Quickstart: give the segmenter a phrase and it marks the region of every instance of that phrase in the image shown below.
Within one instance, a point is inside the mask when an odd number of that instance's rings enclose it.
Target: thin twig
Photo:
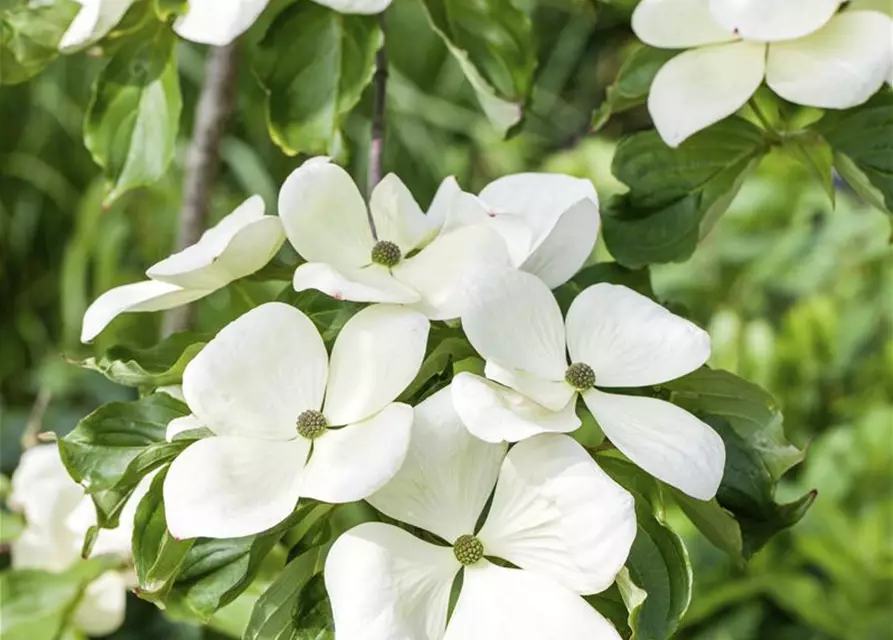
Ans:
[[[39,442],[39,436],[42,426],[45,413],[52,398],[52,391],[45,387],[42,387],[39,392],[29,414],[25,429],[22,434],[20,441],[23,449],[28,449],[36,446]]]
[[[384,14],[380,15],[380,23],[383,39],[382,45],[376,54],[376,69],[373,81],[374,85],[374,97],[371,127],[371,136],[368,172],[368,187],[367,192],[370,197],[372,190],[380,181],[382,177],[382,160],[386,131],[386,96],[388,73],[388,64],[385,40],[385,23]],[[373,234],[377,239],[375,225],[370,212],[369,219]]]
[[[179,217],[178,246],[181,250],[195,243],[200,237],[206,226],[211,190],[217,174],[220,143],[224,132],[226,123],[234,107],[237,50],[237,46],[235,42],[222,47],[212,47],[209,51],[205,69],[205,78],[196,109],[193,134],[187,152],[184,174],[183,202]],[[173,309],[167,313],[164,320],[163,335],[185,330],[192,324],[195,309],[191,304]]]

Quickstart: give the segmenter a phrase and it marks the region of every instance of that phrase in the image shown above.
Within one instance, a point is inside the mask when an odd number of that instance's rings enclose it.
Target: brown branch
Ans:
[[[40,433],[43,423],[43,418],[52,398],[52,393],[47,387],[41,387],[29,413],[25,429],[22,434],[20,440],[23,449],[28,449],[38,444],[40,440]]]
[[[234,109],[237,49],[237,42],[221,47],[210,47],[206,63],[204,81],[196,109],[193,133],[187,152],[184,173],[183,203],[180,213],[177,246],[181,250],[196,242],[206,228],[211,190],[217,175],[220,143],[224,133],[226,122]],[[166,336],[174,332],[187,330],[192,323],[194,315],[194,305],[185,305],[171,310],[165,315],[162,333]]]
[[[371,130],[371,136],[368,172],[368,187],[367,192],[370,197],[373,189],[380,181],[382,177],[382,160],[386,131],[386,93],[388,73],[388,63],[386,47],[384,39],[385,31],[384,13],[380,16],[380,24],[383,38],[382,45],[376,54],[376,71],[373,79],[374,89],[374,97]],[[370,213],[369,220],[373,233],[377,237],[375,225]]]

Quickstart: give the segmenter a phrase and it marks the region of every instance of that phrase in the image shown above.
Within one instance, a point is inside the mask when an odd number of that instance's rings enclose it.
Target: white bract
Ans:
[[[279,212],[289,241],[307,262],[296,269],[293,285],[296,291],[316,289],[336,298],[361,302],[385,302],[412,306],[434,320],[452,319],[460,315],[468,286],[494,267],[509,265],[506,246],[499,234],[482,224],[465,226],[442,232],[453,192],[448,181],[438,193],[428,214],[424,214],[404,184],[394,174],[388,174],[374,189],[368,204],[378,237],[373,235],[363,198],[347,171],[320,156],[307,161],[287,178],[279,195]]]
[[[38,569],[53,572],[63,572],[81,559],[81,550],[87,530],[96,523],[94,506],[82,487],[75,483],[64,468],[56,445],[40,445],[25,451],[12,477],[12,489],[8,505],[25,516],[26,526],[18,538],[11,542],[12,567],[18,569]],[[123,624],[126,592],[133,579],[132,571],[108,571],[89,585],[73,615],[73,625],[90,635],[105,636]],[[129,559],[134,517],[139,500],[147,491],[151,477],[147,477],[137,488],[120,514],[118,528],[111,530],[101,530],[93,548],[93,554],[113,554]]]
[[[265,216],[263,199],[259,196],[252,196],[215,226],[204,233],[197,243],[151,266],[147,271],[149,280],[113,288],[99,296],[85,312],[82,327],[81,340],[86,343],[91,341],[117,316],[126,312],[147,312],[173,308],[202,298],[238,279],[254,273],[268,263],[285,241],[281,222],[277,216]]]
[[[59,49],[63,50],[81,47],[99,40],[115,27],[135,0],[77,0],[82,7],[60,40]]]
[[[514,446],[506,455],[506,444],[487,443],[471,436],[454,413],[448,387],[417,405],[412,439],[405,463],[393,480],[367,500],[384,514],[440,537],[452,547],[430,544],[395,526],[381,523],[364,523],[343,534],[334,544],[325,563],[325,581],[332,605],[338,640],[541,640],[548,637],[564,640],[616,640],[620,637],[612,626],[579,596],[608,589],[626,560],[636,533],[633,497],[607,476],[575,441],[564,435],[541,435]],[[453,578],[464,569],[463,582],[451,620],[446,622]],[[495,557],[513,563],[518,569],[503,568],[486,558]],[[492,502],[480,530],[476,526],[492,492]]]
[[[574,299],[564,321],[558,304],[546,285],[532,275],[517,271],[503,271],[477,288],[461,323],[470,342],[486,361],[485,378],[462,372],[452,382],[454,405],[471,433],[489,442],[515,442],[547,432],[571,432],[581,425],[574,408],[579,394],[611,442],[636,464],[654,476],[696,498],[704,500],[714,497],[724,470],[725,452],[722,440],[708,425],[674,404],[650,397],[607,393],[598,388],[648,387],[669,381],[696,370],[710,358],[710,336],[695,325],[626,287],[603,283],[587,288]]]
[[[224,538],[255,534],[275,526],[292,513],[300,496],[337,504],[365,498],[393,477],[406,455],[412,421],[412,407],[394,401],[418,373],[424,355],[429,325],[423,314],[400,307],[376,304],[359,312],[344,325],[329,356],[314,323],[300,310],[275,301],[257,307],[223,328],[184,369],[183,393],[194,416],[184,422],[208,428],[215,435],[195,442],[172,462],[162,492],[169,530],[179,538],[205,537]]]
[[[676,146],[693,134],[736,112],[747,102],[764,80],[775,93],[793,103],[821,108],[844,109],[859,105],[870,98],[890,75],[893,64],[892,21],[877,11],[838,11],[843,0],[642,0],[633,14],[632,25],[637,36],[647,44],[661,48],[695,48],[675,56],[660,69],[651,87],[648,105],[657,130],[668,145]]]
[[[488,224],[502,236],[507,246],[512,266],[537,275],[551,288],[559,286],[571,278],[583,265],[595,246],[600,224],[598,198],[591,181],[560,174],[536,173],[524,173],[505,176],[487,185],[477,197],[470,194],[461,194],[453,204],[447,223],[448,228],[471,224]],[[454,182],[445,181],[444,188],[450,186],[458,191]]]
[[[228,44],[251,27],[269,3],[269,0],[189,0],[186,13],[178,18],[174,25],[174,29],[181,37],[194,42],[222,46]],[[317,4],[325,6],[341,13],[356,14],[372,14],[384,11],[392,0],[314,0]]]

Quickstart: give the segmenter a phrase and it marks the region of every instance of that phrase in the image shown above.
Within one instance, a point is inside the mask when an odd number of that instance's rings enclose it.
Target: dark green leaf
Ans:
[[[51,61],[58,55],[58,46],[66,29],[80,10],[81,5],[73,0],[57,0],[53,2],[37,3],[26,0],[9,0],[0,5],[0,86],[21,83],[35,76]]]
[[[783,148],[790,154],[806,166],[812,176],[828,196],[833,206],[836,199],[836,192],[833,179],[833,151],[826,141],[814,132],[809,131],[797,135],[786,137],[783,141]]]
[[[82,367],[99,372],[111,380],[121,385],[139,387],[154,387],[180,383],[186,366],[210,339],[212,335],[183,332],[173,334],[151,347],[143,349],[119,345],[114,346],[99,358],[94,357],[88,358],[78,363]]]
[[[700,238],[708,232],[721,214],[727,209],[749,171],[769,149],[760,130],[745,120],[734,117],[721,122],[693,136],[675,150],[667,146],[655,131],[637,133],[619,144],[612,167],[615,176],[630,187],[629,192],[611,201],[603,221],[605,240],[612,255],[623,265],[636,268],[652,263],[684,260],[692,254]]]
[[[130,189],[154,183],[166,173],[174,154],[182,103],[174,49],[176,39],[170,30],[160,23],[155,23],[146,30],[126,39],[97,78],[85,121],[84,140],[95,161],[103,168],[109,187],[106,203],[110,203]]]
[[[421,367],[415,378],[397,400],[404,402],[419,400],[418,394],[424,390],[426,396],[440,388],[438,382],[447,383],[452,374],[451,364],[476,355],[475,351],[459,330],[437,327],[433,327],[429,333],[428,346],[428,355],[423,362]]]
[[[420,0],[434,29],[444,42],[461,67],[489,119],[504,134],[520,122],[523,116],[523,108],[532,88],[536,60],[530,18],[510,0]]]
[[[864,105],[853,109],[828,111],[815,128],[828,142],[837,154],[845,156],[850,162],[843,165],[842,175],[860,195],[865,190],[861,182],[860,175],[882,195],[887,212],[893,212],[893,94],[886,92],[878,95]]]
[[[678,51],[643,46],[636,47],[623,63],[613,84],[607,88],[606,98],[593,115],[591,129],[596,131],[602,128],[612,116],[645,103],[653,80],[658,71],[668,60],[677,55]]]
[[[705,536],[710,542],[733,558],[741,558],[743,549],[742,535],[740,525],[730,513],[721,507],[715,499],[708,501],[698,500],[672,488],[672,494],[676,502],[688,518]]]
[[[375,17],[341,14],[311,2],[299,2],[291,5],[278,15],[259,45],[255,65],[256,74],[267,92],[267,119],[272,139],[286,154],[309,153],[327,153],[335,155],[342,145],[340,128],[346,115],[358,102],[365,88],[373,78],[375,53],[382,44],[382,35]]]

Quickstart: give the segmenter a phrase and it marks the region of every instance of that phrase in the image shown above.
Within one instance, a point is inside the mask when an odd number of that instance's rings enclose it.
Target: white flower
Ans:
[[[266,7],[270,0],[190,0],[185,14],[177,19],[173,28],[181,37],[194,42],[222,46],[228,44],[248,29],[257,19]],[[383,12],[389,5],[392,0],[313,0],[318,4],[328,7],[341,13],[352,14],[371,14]]]
[[[381,523],[364,523],[343,534],[334,544],[325,563],[325,581],[333,609],[338,640],[542,640],[548,638],[567,640],[620,639],[614,628],[579,596],[609,588],[626,560],[636,533],[633,497],[606,475],[573,439],[557,434],[541,435],[514,446],[506,456],[506,445],[486,443],[471,436],[453,411],[448,387],[417,406],[412,439],[406,462],[393,480],[367,500],[384,514],[440,537],[450,546],[430,544],[395,526]],[[453,578],[464,569],[463,584],[449,625],[447,615]],[[513,563],[518,569],[503,568],[486,558],[494,557]],[[480,529],[475,528],[492,492],[492,503]]]
[[[373,236],[363,198],[348,173],[322,156],[307,161],[287,178],[279,195],[279,211],[288,239],[307,264],[299,266],[294,275],[294,290],[317,289],[336,298],[362,302],[383,302],[410,305],[436,320],[457,318],[465,301],[467,286],[495,266],[508,266],[508,257],[505,244],[499,235],[484,225],[463,226],[445,233],[440,232],[451,204],[450,182],[438,193],[428,215],[424,214],[404,184],[393,174],[387,175],[373,190],[369,206],[378,237]]]
[[[265,216],[263,199],[259,196],[253,196],[244,202],[215,226],[204,233],[197,243],[151,266],[147,271],[150,280],[117,287],[105,292],[92,303],[84,315],[81,337],[82,342],[90,342],[116,317],[124,312],[157,311],[180,306],[204,297],[238,279],[251,274],[266,265],[279,249],[285,239],[281,222],[277,216]]]
[[[765,80],[770,88],[781,97],[797,104],[823,108],[844,109],[859,105],[872,96],[889,76],[893,63],[892,20],[876,11],[847,11],[837,14],[841,0],[642,0],[633,14],[632,26],[638,37],[651,46],[670,49],[698,47],[673,58],[660,69],[651,88],[648,105],[657,130],[668,145],[677,146],[689,136],[738,111]]]
[[[115,27],[135,0],[75,0],[83,6],[63,35],[58,48],[62,50],[76,48],[99,40]]]
[[[517,441],[546,432],[572,432],[581,424],[575,413],[576,397],[580,395],[610,441],[636,464],[654,476],[696,498],[707,500],[714,496],[723,474],[725,451],[721,438],[706,424],[678,406],[656,398],[602,392],[599,388],[651,387],[677,378],[703,366],[711,353],[708,333],[626,287],[602,283],[587,288],[571,303],[565,322],[551,292],[539,279],[520,271],[504,271],[479,287],[461,322],[469,340],[486,361],[486,379],[463,372],[452,383],[454,405],[471,433],[489,442]]]
[[[559,287],[577,273],[591,253],[596,241],[600,224],[598,198],[591,181],[565,175],[544,173],[522,173],[502,177],[486,186],[477,197],[467,194],[457,198],[448,217],[447,228],[472,224],[488,224],[502,236],[507,245],[512,266],[537,275],[551,288]],[[459,189],[455,182],[445,181],[441,191],[447,188]]]
[[[80,560],[82,547],[87,530],[96,523],[94,505],[83,489],[67,474],[55,445],[40,445],[25,451],[12,477],[12,492],[9,499],[9,506],[25,515],[26,526],[21,535],[11,543],[12,567],[19,569],[38,569],[59,573]],[[123,624],[126,590],[133,582],[132,571],[108,571],[90,584],[73,615],[73,625],[90,635],[105,636]],[[101,530],[93,548],[93,554],[113,554],[129,559],[134,517],[138,503],[149,487],[151,476],[147,476],[138,486],[120,514],[118,528],[111,530]]]
[[[338,504],[363,499],[393,477],[406,455],[413,413],[410,406],[393,402],[418,372],[424,355],[429,325],[425,316],[408,309],[378,304],[358,312],[343,326],[329,358],[322,339],[311,320],[296,308],[274,302],[259,306],[223,328],[185,368],[182,391],[194,416],[193,425],[209,428],[215,435],[195,442],[171,463],[163,489],[168,528],[178,538],[204,537],[223,538],[254,534],[273,527],[292,513],[300,496]]]

